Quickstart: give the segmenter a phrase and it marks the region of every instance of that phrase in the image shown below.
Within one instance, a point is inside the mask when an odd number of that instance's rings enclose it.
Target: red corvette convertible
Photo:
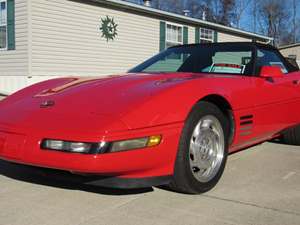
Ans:
[[[97,175],[98,179],[93,182],[105,186],[132,188],[162,185],[169,185],[172,189],[186,193],[199,193],[207,191],[214,187],[222,175],[228,154],[278,137],[287,143],[300,145],[300,69],[291,64],[272,46],[255,43],[217,43],[212,44],[186,45],[173,47],[164,51],[131,70],[127,74],[116,76],[84,78],[65,77],[46,81],[21,90],[0,102],[0,158],[11,162],[39,167],[57,169],[83,175]]]

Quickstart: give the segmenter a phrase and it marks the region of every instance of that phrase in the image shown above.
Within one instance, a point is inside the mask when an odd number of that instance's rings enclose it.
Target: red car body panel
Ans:
[[[221,75],[186,73],[152,74],[126,74],[119,76],[87,79],[77,78],[63,78],[46,81],[22,90],[0,102],[0,158],[19,163],[70,171],[80,173],[96,174],[129,178],[136,178],[172,175],[180,137],[184,123],[193,106],[199,101],[208,96],[220,96],[229,103],[232,111],[234,126],[233,139],[228,151],[233,152],[275,137],[283,130],[300,123],[300,87],[296,81],[300,79],[300,72],[294,72],[287,76],[277,77],[271,81],[265,78],[230,75]],[[162,135],[162,143],[155,147],[116,153],[89,155],[42,150],[40,146],[41,142],[44,138],[85,142],[116,141],[149,136],[152,135]],[[56,104],[52,107],[41,107],[44,102],[51,100]]]

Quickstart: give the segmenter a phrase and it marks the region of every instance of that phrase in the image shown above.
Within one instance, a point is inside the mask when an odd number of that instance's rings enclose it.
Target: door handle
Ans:
[[[300,84],[300,80],[293,80],[292,84],[293,83],[295,85],[299,85]]]

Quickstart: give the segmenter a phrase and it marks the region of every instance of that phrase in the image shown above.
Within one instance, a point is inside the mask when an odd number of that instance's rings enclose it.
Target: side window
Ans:
[[[191,54],[177,53],[171,53],[171,54],[167,56],[162,58],[161,60],[145,69],[143,72],[177,72],[178,70],[183,64],[190,55]]]
[[[288,70],[284,63],[281,59],[276,52],[269,50],[259,49],[257,53],[257,58],[256,71],[258,75],[262,66],[279,66],[284,74],[288,73]]]

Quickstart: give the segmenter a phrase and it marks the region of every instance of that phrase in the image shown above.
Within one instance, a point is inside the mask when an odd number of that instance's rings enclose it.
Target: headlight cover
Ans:
[[[41,143],[41,149],[58,151],[74,153],[89,154],[97,154],[110,153],[126,151],[156,146],[160,144],[162,139],[162,135],[154,135],[154,136],[132,139],[125,140],[112,142],[103,142],[95,143],[83,142],[69,141],[49,139],[44,139]]]
[[[113,142],[111,147],[109,151],[110,152],[115,152],[124,151],[132,149],[137,149],[146,147],[148,140],[148,138],[141,138],[137,139],[128,140]]]
[[[161,135],[153,135],[155,136],[151,136],[142,138],[132,139],[120,141],[112,142],[110,149],[109,147],[109,151],[110,153],[114,152],[118,152],[131,150],[144,148],[157,146],[158,145],[161,143],[162,137]]]
[[[76,153],[89,154],[93,154],[102,153],[107,149],[108,145],[108,143],[104,142],[95,143],[79,142],[68,141],[58,140],[44,139],[41,144],[41,148],[47,150],[53,150],[67,152]]]

